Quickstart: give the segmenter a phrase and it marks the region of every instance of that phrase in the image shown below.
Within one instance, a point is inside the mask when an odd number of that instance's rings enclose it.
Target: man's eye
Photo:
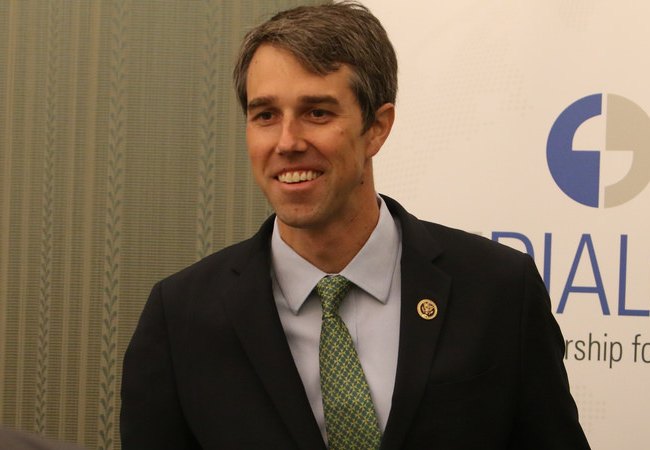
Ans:
[[[323,119],[329,116],[330,115],[329,111],[328,111],[321,109],[312,109],[309,114],[312,118],[319,119]]]
[[[267,121],[271,120],[273,117],[273,113],[268,111],[264,111],[257,114],[255,117],[256,120]]]

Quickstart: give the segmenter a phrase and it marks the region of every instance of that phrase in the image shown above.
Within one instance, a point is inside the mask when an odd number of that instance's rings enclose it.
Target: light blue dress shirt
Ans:
[[[379,197],[380,213],[378,223],[368,240],[354,258],[340,273],[352,282],[354,286],[342,303],[339,313],[349,330],[367,380],[381,429],[385,429],[390,409],[397,364],[399,337],[401,280],[400,258],[401,254],[401,236],[399,225],[391,215],[383,200]],[[319,371],[319,344],[322,310],[318,296],[312,292],[318,281],[326,274],[301,257],[281,239],[276,220],[272,237],[272,277],[274,298],[290,349],[307,394],[311,407],[324,439],[327,443]]]

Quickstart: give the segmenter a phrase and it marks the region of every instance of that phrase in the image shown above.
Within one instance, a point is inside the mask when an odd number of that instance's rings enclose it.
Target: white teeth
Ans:
[[[278,178],[279,181],[285,183],[295,183],[303,181],[309,181],[313,180],[317,178],[323,173],[315,171],[308,170],[310,171],[301,171],[285,172],[279,175]]]

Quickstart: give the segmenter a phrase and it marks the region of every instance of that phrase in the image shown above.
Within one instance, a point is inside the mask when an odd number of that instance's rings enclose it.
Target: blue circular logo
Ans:
[[[650,118],[637,104],[624,97],[612,94],[594,94],[582,98],[569,105],[558,117],[551,128],[547,143],[547,161],[550,172],[555,182],[564,193],[578,203],[594,208],[618,206],[631,200],[644,190],[650,181]],[[601,149],[575,149],[573,144],[574,136],[581,125],[591,118],[603,114],[603,105],[606,101],[604,151],[628,151],[633,153],[631,168],[625,176],[617,182],[604,187],[604,198],[600,199],[601,177]]]

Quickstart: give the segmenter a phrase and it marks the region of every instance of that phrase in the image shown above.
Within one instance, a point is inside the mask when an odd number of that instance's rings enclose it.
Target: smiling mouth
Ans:
[[[277,176],[278,181],[284,183],[291,184],[314,180],[322,175],[322,172],[309,170],[307,171],[295,171],[285,172]]]

